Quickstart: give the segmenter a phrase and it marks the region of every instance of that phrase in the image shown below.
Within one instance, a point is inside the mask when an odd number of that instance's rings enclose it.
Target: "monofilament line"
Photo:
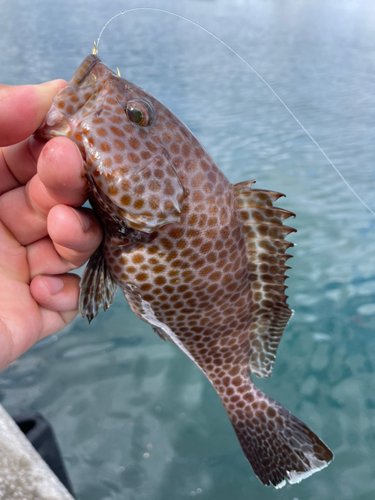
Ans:
[[[255,68],[225,42],[213,33],[197,23],[181,15],[167,10],[148,7],[139,7],[121,11],[106,22],[100,33],[96,45],[97,50],[98,52],[101,36],[109,23],[119,16],[131,12],[144,10],[160,12],[168,14],[181,19],[199,28],[211,36],[218,41],[234,54],[259,78],[269,89],[284,107],[319,150],[343,181],[348,188],[366,209],[375,217],[375,213],[350,185],[322,148],[302,124],[282,99],[261,75],[257,72]]]

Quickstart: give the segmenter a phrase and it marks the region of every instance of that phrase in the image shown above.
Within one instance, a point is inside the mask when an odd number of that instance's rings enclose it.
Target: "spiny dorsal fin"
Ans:
[[[284,252],[294,244],[283,239],[296,230],[283,225],[283,221],[289,217],[295,216],[293,213],[273,206],[274,202],[283,195],[277,192],[253,189],[251,188],[255,181],[246,181],[234,185],[234,191],[238,210],[243,220],[248,251],[248,255],[251,266],[251,280],[253,292],[253,302],[251,306],[253,313],[253,320],[250,327],[249,336],[251,350],[250,361],[250,371],[260,377],[267,377],[271,375],[278,345],[283,332],[292,314],[286,302],[287,297],[285,293],[286,286],[284,282],[287,277],[284,272],[291,267],[285,265],[286,260],[292,257]]]

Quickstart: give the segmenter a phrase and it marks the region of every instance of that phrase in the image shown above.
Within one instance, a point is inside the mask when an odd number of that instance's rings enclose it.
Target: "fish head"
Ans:
[[[90,55],[81,64],[65,88],[54,97],[53,103],[36,135],[46,140],[59,136],[69,137],[77,144],[85,161],[85,172],[88,180],[91,196],[105,213],[117,222],[145,232],[151,232],[168,223],[180,221],[182,204],[184,197],[184,187],[174,167],[169,151],[172,133],[184,126],[163,104],[134,84],[122,78],[111,70],[95,55]]]

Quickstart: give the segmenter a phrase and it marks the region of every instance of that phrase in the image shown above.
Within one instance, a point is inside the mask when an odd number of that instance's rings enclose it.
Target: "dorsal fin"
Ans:
[[[234,185],[234,190],[237,208],[243,220],[247,243],[248,255],[251,266],[251,281],[253,293],[253,300],[252,304],[253,318],[249,333],[251,352],[250,361],[250,371],[260,377],[267,377],[271,375],[278,345],[283,332],[292,314],[292,310],[287,306],[284,281],[288,277],[283,273],[291,267],[285,265],[286,260],[292,257],[284,252],[294,244],[284,240],[285,236],[296,230],[283,225],[284,220],[294,215],[293,213],[273,206],[274,202],[283,195],[277,192],[252,189],[253,181],[245,181]]]

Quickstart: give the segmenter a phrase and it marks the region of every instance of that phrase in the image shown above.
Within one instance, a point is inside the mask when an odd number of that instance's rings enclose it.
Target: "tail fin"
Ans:
[[[231,397],[222,397],[226,409],[243,450],[255,473],[263,484],[272,485],[279,489],[286,484],[286,480],[292,484],[297,483],[316,472],[326,467],[333,458],[333,454],[329,449],[307,426],[274,400],[255,387],[249,377],[248,382],[248,390],[244,392],[244,386],[238,388]]]

